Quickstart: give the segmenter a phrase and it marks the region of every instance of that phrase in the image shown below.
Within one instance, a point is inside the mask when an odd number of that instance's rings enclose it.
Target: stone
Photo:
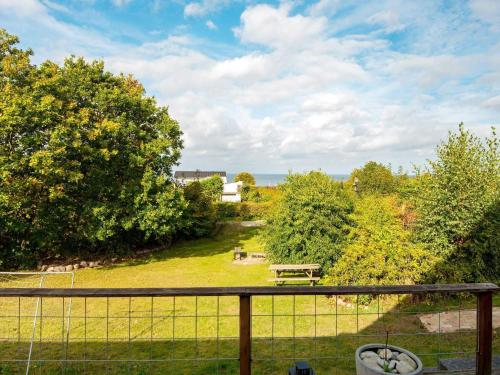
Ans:
[[[400,353],[396,351],[392,351],[392,354],[391,359],[396,360],[398,355],[400,354]]]
[[[115,262],[119,259],[115,257],[116,258],[112,258],[111,261],[112,262],[114,263]]]
[[[406,361],[399,361],[396,366],[396,370],[401,374],[408,374],[414,371],[414,367],[413,369]]]
[[[73,271],[73,265],[68,265],[66,266],[65,267],[65,271],[68,272],[69,272]]]
[[[379,357],[383,359],[391,359],[392,355],[392,351],[389,349],[379,349],[378,352]]]
[[[54,272],[54,267],[53,266],[49,266],[46,271],[47,272]]]
[[[42,265],[40,269],[42,273],[43,272],[46,272],[49,267],[47,266],[49,265]]]
[[[388,361],[387,363],[384,359],[380,358],[377,358],[377,363],[383,370],[386,364],[387,365],[388,365]]]
[[[393,360],[392,359],[389,363],[388,368],[391,370],[395,369],[398,362],[399,361]]]
[[[73,265],[73,269],[76,270],[80,268],[80,265],[77,263],[76,263]]]
[[[401,353],[397,358],[400,362],[406,362],[414,371],[417,367],[417,365],[415,361],[409,356],[405,353]]]
[[[380,368],[378,364],[377,363],[377,358],[373,357],[367,357],[363,359],[362,358],[362,362],[368,367],[372,369],[379,370]]]
[[[80,264],[81,267],[83,268],[88,267],[88,263],[85,261],[81,261]]]
[[[88,263],[88,267],[90,268],[94,268],[96,266],[95,262],[92,261]]]
[[[375,352],[371,351],[365,351],[360,354],[361,359],[372,357],[373,358],[379,358],[377,354]]]

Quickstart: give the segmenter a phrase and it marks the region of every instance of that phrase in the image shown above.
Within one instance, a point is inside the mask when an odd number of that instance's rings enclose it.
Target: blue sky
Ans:
[[[460,121],[480,136],[488,134],[490,127],[500,122],[500,0],[447,1],[345,0],[294,1],[158,0],[0,0],[0,26],[20,37],[22,46],[33,48],[36,63],[49,59],[61,63],[69,54],[82,55],[89,59],[103,59],[110,71],[131,73],[143,82],[149,95],[155,95],[160,105],[168,105],[171,116],[179,121],[184,132],[185,145],[181,168],[215,169],[233,172],[244,170],[267,173],[321,169],[331,173],[345,173],[371,159],[411,170],[412,163],[419,164],[432,157],[434,148]]]

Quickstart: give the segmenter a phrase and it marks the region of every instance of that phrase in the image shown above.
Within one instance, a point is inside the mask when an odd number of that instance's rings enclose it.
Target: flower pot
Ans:
[[[356,375],[376,375],[392,373],[411,375],[418,375],[423,374],[423,365],[420,359],[413,353],[405,349],[391,345],[387,345],[387,349],[391,352],[391,356],[386,362],[399,372],[392,372],[392,368],[390,372],[384,372],[384,370],[378,363],[385,361],[385,355],[382,355],[382,358],[378,355],[379,350],[382,350],[386,348],[385,344],[368,344],[362,346],[357,349],[355,354],[356,370]],[[372,353],[377,354],[376,358]]]

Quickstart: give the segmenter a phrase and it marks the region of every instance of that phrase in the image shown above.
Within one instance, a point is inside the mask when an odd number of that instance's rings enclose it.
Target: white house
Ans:
[[[223,181],[225,185],[227,182],[227,176],[225,171],[204,171],[196,170],[194,171],[177,171],[174,173],[174,177],[180,184],[184,185],[190,182],[203,180],[209,178],[213,176],[219,176]]]
[[[229,183],[225,183],[224,186],[223,192],[221,197],[221,201],[226,202],[241,202],[241,191],[243,184],[242,180],[237,182]]]

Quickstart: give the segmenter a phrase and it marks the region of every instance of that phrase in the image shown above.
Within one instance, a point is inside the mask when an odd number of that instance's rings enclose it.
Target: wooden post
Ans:
[[[492,292],[483,292],[477,294],[477,340],[476,363],[476,375],[491,375],[492,371]]]
[[[251,299],[250,295],[240,295],[240,375],[251,375]]]

